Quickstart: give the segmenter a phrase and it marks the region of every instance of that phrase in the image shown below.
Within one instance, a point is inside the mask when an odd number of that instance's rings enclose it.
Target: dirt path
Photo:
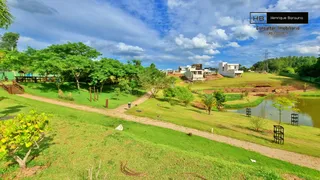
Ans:
[[[156,120],[148,118],[125,114],[126,109],[128,105],[123,105],[115,109],[111,110],[107,110],[69,103],[51,99],[31,95],[27,94],[22,94],[17,96],[40,101],[71,108],[91,112],[93,112],[113,117],[121,118],[126,120],[154,126],[170,129],[181,132],[186,133],[190,133],[190,132],[194,135],[200,136],[208,139],[228,144],[239,147],[259,153],[269,157],[289,162],[298,165],[307,167],[318,170],[320,171],[320,158],[310,156],[287,151],[268,147],[261,145],[240,140],[235,139],[228,137],[209,133],[209,132],[200,131],[195,129],[185,127],[166,122]],[[132,105],[139,104],[143,102],[149,98],[149,94],[147,94],[132,103]]]

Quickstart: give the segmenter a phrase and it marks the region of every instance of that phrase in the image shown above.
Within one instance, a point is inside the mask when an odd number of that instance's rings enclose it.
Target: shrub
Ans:
[[[74,99],[71,92],[70,93],[69,91],[68,96],[65,97],[65,99],[70,101],[74,101]]]
[[[194,98],[194,96],[190,90],[188,88],[184,87],[176,87],[174,91],[175,93],[176,98],[186,106],[190,104],[190,102],[192,102]]]
[[[20,167],[21,168],[26,168],[26,163],[30,154],[33,149],[39,149],[39,144],[44,139],[46,131],[47,131],[48,117],[46,114],[42,113],[40,114],[35,111],[30,111],[29,114],[19,114],[13,119],[4,121],[0,121],[0,159],[3,158],[10,157],[16,160]]]
[[[172,101],[170,100],[176,96],[175,92],[175,88],[166,88],[165,90],[164,88],[163,95],[163,96],[169,100],[170,101]]]
[[[62,99],[64,98],[64,94],[62,90],[60,88],[58,91],[58,97]]]
[[[251,117],[250,120],[250,122],[253,127],[255,131],[259,132],[261,128],[263,128],[266,123],[265,119],[264,119],[260,117]]]
[[[66,97],[62,90],[59,89],[58,94],[58,98],[65,100],[72,101],[74,101],[74,99],[71,92],[70,91]]]
[[[226,102],[226,98],[225,94],[221,91],[216,91],[215,93],[214,91],[214,96],[216,100],[217,107],[220,111],[223,107],[224,105],[224,102]]]
[[[115,88],[114,91],[115,95],[115,99],[119,99],[120,94],[121,96],[121,92],[120,88]]]

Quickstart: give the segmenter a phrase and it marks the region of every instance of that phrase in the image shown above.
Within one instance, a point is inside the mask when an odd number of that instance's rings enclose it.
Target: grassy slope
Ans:
[[[291,151],[320,157],[320,129],[304,126],[294,126],[283,124],[286,132],[285,137],[285,145],[278,145],[273,143],[273,126],[275,122],[270,120],[266,120],[266,124],[264,132],[256,132],[252,130],[249,118],[246,117],[240,114],[229,112],[213,112],[210,116],[203,110],[192,107],[186,107],[178,105],[172,107],[168,102],[151,99],[142,104],[129,110],[129,113],[134,115],[148,117],[159,120],[166,121],[185,126],[205,131],[209,131],[210,133],[212,127],[215,133],[231,137],[256,143],[271,147],[288,150]],[[143,111],[141,112],[137,112],[138,109]]]
[[[103,91],[105,92],[99,94],[99,100],[90,102],[89,99],[90,96],[88,90],[84,90],[80,91],[76,90],[74,85],[72,83],[71,85],[67,85],[61,86],[62,91],[63,91],[66,96],[71,92],[74,99],[74,103],[91,106],[99,108],[105,108],[106,100],[107,98],[109,101],[109,108],[112,109],[124,104],[126,104],[133,101],[138,98],[138,96],[127,94],[123,94],[118,97],[118,99],[114,99],[115,95],[112,91]],[[57,89],[54,83],[22,83],[24,86],[26,94],[27,93],[39,96],[41,96],[49,98],[61,100],[58,97]],[[93,95],[92,93],[92,97],[93,99]],[[106,85],[105,90],[107,87]]]
[[[225,77],[220,79],[207,81],[194,83],[191,88],[195,90],[212,89],[217,89],[227,87],[252,87],[256,85],[264,84],[268,84],[272,86],[289,85],[298,85],[302,87],[303,83],[304,82],[288,77],[280,76],[272,74],[262,74],[256,73],[250,72],[252,73],[245,73],[244,72],[243,77],[237,78],[229,78]]]
[[[86,176],[87,170],[93,165],[97,166],[101,159],[102,164],[100,172],[104,177],[105,173],[108,179],[137,179],[137,177],[129,177],[120,172],[120,161],[128,161],[128,167],[136,171],[147,173],[147,179],[185,179],[189,177],[183,173],[195,172],[209,179],[277,179],[284,174],[294,174],[309,179],[315,179],[320,177],[320,172],[266,157],[256,153],[194,136],[191,137],[181,133],[166,129],[143,125],[111,118],[97,114],[84,112],[35,101],[15,96],[8,96],[0,89],[0,96],[4,96],[9,98],[0,100],[1,116],[7,114],[12,115],[34,109],[52,114],[51,125],[52,130],[51,135],[52,140],[47,142],[51,146],[42,146],[43,150],[40,155],[28,164],[29,167],[39,165],[50,164],[49,167],[30,179],[82,179]],[[0,174],[4,172],[10,175],[18,167],[14,166],[5,169],[4,163],[0,161]],[[113,128],[122,123],[125,129],[123,132],[116,132]],[[258,163],[252,163],[249,159],[255,159]]]

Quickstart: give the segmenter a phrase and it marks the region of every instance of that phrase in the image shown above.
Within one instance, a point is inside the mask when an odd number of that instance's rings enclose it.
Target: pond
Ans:
[[[311,126],[315,127],[320,128],[320,99],[299,99],[298,102],[297,106],[300,110],[299,115],[299,125]],[[275,108],[272,106],[273,102],[272,100],[267,99],[257,106],[251,108],[252,114],[254,116],[260,116],[265,118],[274,120],[278,122],[279,120],[279,111]],[[286,110],[282,112],[282,122],[285,123],[291,123],[291,114],[294,111]],[[244,109],[231,110],[229,111],[238,112],[236,113],[246,114],[246,108],[242,108]]]

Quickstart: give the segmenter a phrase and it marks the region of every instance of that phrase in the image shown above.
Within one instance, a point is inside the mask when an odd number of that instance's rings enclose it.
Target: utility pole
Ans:
[[[268,61],[267,63],[269,53],[268,50],[265,50],[265,57],[266,67],[266,71],[267,73],[269,69],[268,68]]]

